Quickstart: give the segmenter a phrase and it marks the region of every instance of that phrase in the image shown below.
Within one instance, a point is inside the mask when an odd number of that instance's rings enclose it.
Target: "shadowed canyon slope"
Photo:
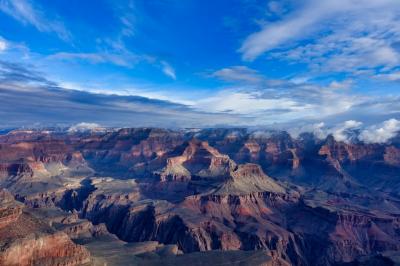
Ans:
[[[61,131],[12,131],[0,137],[0,180],[1,196],[0,217],[0,265],[29,265],[34,264],[57,265],[184,265],[190,260],[195,265],[277,265],[392,265],[399,262],[400,239],[400,142],[396,138],[386,144],[345,143],[336,141],[331,135],[321,140],[306,132],[295,139],[285,132],[250,132],[244,129],[170,130],[147,128],[74,133]],[[31,248],[29,252],[23,251],[28,244]],[[14,262],[15,257],[21,260],[20,264]],[[47,250],[46,245],[55,247]]]

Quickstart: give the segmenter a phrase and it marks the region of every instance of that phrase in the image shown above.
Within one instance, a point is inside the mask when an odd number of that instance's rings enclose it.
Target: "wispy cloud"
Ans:
[[[328,87],[332,89],[347,89],[351,88],[354,82],[354,81],[350,79],[346,79],[342,81],[333,81],[330,83]]]
[[[206,110],[251,116],[256,117],[256,121],[260,124],[264,124],[281,123],[296,120],[310,120],[335,115],[349,111],[354,106],[364,101],[364,97],[358,97],[325,87],[311,84],[295,84],[288,82],[282,81],[279,85],[264,87],[265,88],[246,86],[230,87],[217,93],[217,94],[204,99],[199,99],[195,106],[202,110]]]
[[[48,19],[49,14],[45,14],[43,10],[38,7],[28,0],[0,0],[0,10],[10,16],[17,20],[23,24],[29,24],[33,26],[38,30],[42,32],[53,32],[57,34],[60,38],[67,41],[71,39],[71,35],[64,25],[60,20],[56,18],[52,20]]]
[[[310,82],[307,78],[294,80],[276,79],[270,79],[255,70],[245,66],[233,66],[213,72],[210,76],[232,83],[230,87],[224,89],[211,96],[199,100],[196,106],[201,109],[213,110],[216,112],[224,112],[251,116],[256,117],[260,124],[279,122],[284,122],[292,120],[307,119],[314,119],[318,117],[324,117],[331,116],[347,112],[353,107],[361,103],[366,100],[367,96],[356,95],[352,94],[350,89],[353,85],[353,80],[349,79],[341,80],[333,80],[329,84],[324,86]]]
[[[22,66],[21,64],[10,62],[0,60],[0,83],[11,85],[14,84],[42,85],[49,86],[54,86],[55,84],[54,82],[50,81],[43,76],[43,74],[35,70],[33,66]]]
[[[58,53],[48,56],[48,59],[53,59],[71,61],[84,61],[89,62],[93,64],[104,63],[109,63],[120,66],[129,68],[134,66],[142,58],[132,53],[127,51],[121,52],[115,51],[111,53],[107,52],[86,53],[82,53],[62,52]]]
[[[6,41],[6,40],[1,37],[0,38],[0,53],[6,50],[8,46],[7,42]]]
[[[176,80],[176,75],[175,70],[169,63],[165,61],[161,61],[162,69],[163,73],[169,77],[175,80]]]
[[[375,75],[376,78],[384,80],[395,81],[400,81],[400,71],[395,71],[391,73],[384,73]]]
[[[148,55],[139,55],[134,53],[127,49],[126,49],[124,45],[108,49],[101,49],[95,52],[82,53],[68,52],[61,52],[50,55],[46,57],[46,59],[53,60],[70,61],[87,62],[91,64],[110,64],[122,67],[128,68],[132,68],[140,62],[144,62],[149,64],[153,66],[157,69],[161,69],[162,73],[174,80],[177,80],[175,69],[167,62]]]
[[[263,80],[264,78],[255,70],[251,69],[246,66],[231,66],[233,67],[229,67],[218,70],[211,74],[212,77],[215,77],[225,81],[232,82],[244,82],[257,83]]]
[[[361,70],[379,68],[390,69],[400,64],[400,53],[395,44],[400,41],[400,19],[397,14],[400,10],[399,1],[391,0],[383,0],[379,1],[371,0],[346,0],[342,1],[330,0],[323,1],[307,0],[290,14],[283,15],[280,20],[263,24],[261,30],[250,35],[243,43],[239,50],[244,60],[253,60],[265,53],[277,60],[286,60],[297,63],[307,63],[312,70],[321,71],[345,72],[355,74]]]
[[[134,1],[130,0],[128,1],[122,1],[124,2],[116,1],[111,1],[115,12],[119,19],[122,26],[120,32],[121,37],[130,37],[134,36],[135,32],[135,24],[136,18],[135,9],[135,5]]]
[[[244,72],[249,75],[242,76],[236,73],[236,69],[231,67],[212,75],[233,83],[214,94],[199,100],[193,105],[199,109],[251,117],[260,125],[278,123],[282,125],[286,123],[290,127],[305,122],[313,124],[323,119],[328,124],[336,124],[342,121],[358,119],[368,124],[389,116],[399,117],[400,105],[396,103],[396,97],[390,96],[378,96],[359,93],[352,91],[352,87],[355,85],[353,79],[348,79],[332,81],[326,85],[317,84],[305,79],[293,80],[272,80],[253,71],[243,68]]]

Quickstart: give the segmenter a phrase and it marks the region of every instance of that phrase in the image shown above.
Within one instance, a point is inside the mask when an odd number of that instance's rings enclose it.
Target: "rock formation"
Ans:
[[[111,130],[93,133],[37,131],[13,131],[0,137],[0,188],[7,188],[0,192],[0,264],[11,265],[15,264],[72,265],[88,263],[118,265],[133,263],[141,265],[180,265],[192,260],[208,264],[222,260],[233,264],[266,265],[361,265],[371,263],[393,263],[400,249],[400,181],[399,144],[395,142],[386,144],[346,143],[337,141],[331,136],[321,140],[310,134],[303,134],[295,139],[285,132],[249,131],[242,129],[169,130],[149,128]]]
[[[0,194],[1,207],[0,212],[0,265],[81,265],[91,263],[89,252],[83,246],[75,245],[65,233],[56,231],[52,228],[35,217],[28,212],[22,210],[21,204],[16,203],[8,192],[2,190]]]

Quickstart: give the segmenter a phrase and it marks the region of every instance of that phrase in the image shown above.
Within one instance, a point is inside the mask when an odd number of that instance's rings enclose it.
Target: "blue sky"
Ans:
[[[355,120],[366,126],[374,126],[390,119],[400,119],[400,2],[396,0],[283,0],[279,1],[259,0],[196,0],[122,1],[100,0],[92,1],[0,0],[0,104],[0,121],[3,126],[62,124],[92,122],[107,126],[158,126],[175,127],[242,126],[305,127],[309,125],[335,125]]]

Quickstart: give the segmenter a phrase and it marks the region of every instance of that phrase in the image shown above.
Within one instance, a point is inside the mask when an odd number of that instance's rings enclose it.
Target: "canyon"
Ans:
[[[0,265],[188,265],[278,265],[395,265],[400,263],[400,138],[396,137],[384,144],[369,144],[358,141],[348,142],[336,141],[331,135],[321,140],[311,133],[304,133],[295,138],[283,131],[253,131],[241,128],[191,129],[173,130],[154,128],[124,128],[98,131],[78,132],[57,129],[35,130],[13,130],[0,136]]]

